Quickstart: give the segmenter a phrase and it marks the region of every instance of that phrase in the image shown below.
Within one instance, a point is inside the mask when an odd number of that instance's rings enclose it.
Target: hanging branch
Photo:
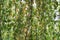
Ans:
[[[30,23],[31,29],[30,39],[28,40],[33,40],[32,35],[32,10],[33,12],[32,7],[33,0],[30,0],[30,21],[31,25]]]
[[[2,40],[2,35],[1,33],[2,29],[1,31],[2,25],[2,14],[3,4],[4,0],[0,0],[0,40]]]
[[[30,40],[32,40],[32,25],[31,27],[32,23],[31,25],[32,21],[32,4],[33,0],[29,0],[29,1],[26,0],[28,4],[29,8],[28,11],[29,9],[28,13],[29,12],[27,16],[27,23],[28,27],[25,29],[28,30],[24,33],[26,33],[25,40],[28,40],[27,37],[28,39],[28,34],[29,28],[31,32],[30,35],[29,40]]]

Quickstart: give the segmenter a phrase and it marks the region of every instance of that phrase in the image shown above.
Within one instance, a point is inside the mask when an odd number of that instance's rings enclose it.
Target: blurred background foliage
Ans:
[[[0,40],[60,40],[60,1],[58,0],[0,0]]]

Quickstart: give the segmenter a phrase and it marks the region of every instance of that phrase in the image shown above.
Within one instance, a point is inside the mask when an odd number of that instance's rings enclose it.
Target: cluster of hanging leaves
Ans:
[[[60,11],[59,6],[60,6],[57,0],[0,0],[0,40],[60,40],[60,21],[55,21],[56,15],[55,9],[56,11],[57,9],[60,14]]]

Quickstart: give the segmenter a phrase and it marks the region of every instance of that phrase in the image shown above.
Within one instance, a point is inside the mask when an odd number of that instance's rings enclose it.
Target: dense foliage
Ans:
[[[0,0],[0,40],[60,40],[60,19],[58,19],[60,18],[56,19],[57,16],[60,16],[60,1],[56,0]]]

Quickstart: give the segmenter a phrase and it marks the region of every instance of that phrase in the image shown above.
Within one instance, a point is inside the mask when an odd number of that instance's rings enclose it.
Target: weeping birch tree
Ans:
[[[0,40],[60,40],[60,1],[56,0],[0,0]]]

